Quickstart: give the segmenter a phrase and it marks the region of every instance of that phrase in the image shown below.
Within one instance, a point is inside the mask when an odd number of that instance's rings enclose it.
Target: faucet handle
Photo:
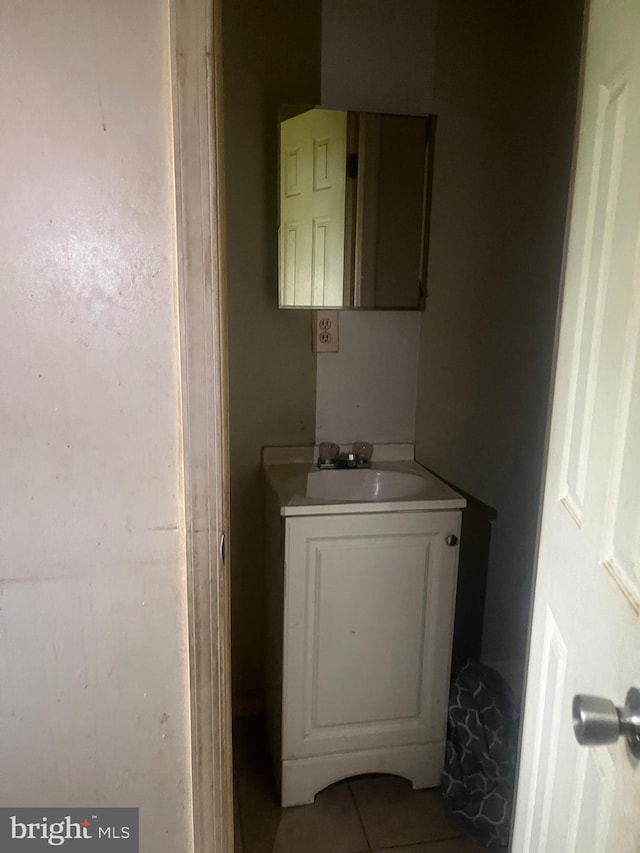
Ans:
[[[369,467],[373,453],[373,446],[371,443],[363,441],[355,441],[352,446],[353,452],[356,454],[359,467]]]
[[[339,456],[340,450],[339,446],[335,443],[331,442],[323,442],[319,444],[318,457],[318,467],[333,467],[338,456]]]

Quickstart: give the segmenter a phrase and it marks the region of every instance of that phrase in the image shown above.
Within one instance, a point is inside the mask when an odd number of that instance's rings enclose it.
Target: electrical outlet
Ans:
[[[323,310],[312,311],[312,351],[318,353],[331,352],[335,352],[339,351],[338,316],[337,310]]]

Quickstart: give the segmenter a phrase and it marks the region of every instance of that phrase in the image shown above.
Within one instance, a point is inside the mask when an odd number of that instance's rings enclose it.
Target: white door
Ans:
[[[280,306],[343,306],[343,292],[345,237],[347,115],[345,111],[318,109],[311,109],[281,123],[280,135],[281,159],[280,185],[279,280]]]
[[[602,695],[622,706],[629,687],[640,686],[640,364],[638,342],[640,323],[640,3],[636,0],[595,0],[591,3],[573,204],[569,232],[560,336],[535,597],[513,844],[514,853],[531,851],[635,853],[640,850],[640,762],[631,757],[624,739],[609,746],[579,747],[572,728],[572,696],[579,693]]]

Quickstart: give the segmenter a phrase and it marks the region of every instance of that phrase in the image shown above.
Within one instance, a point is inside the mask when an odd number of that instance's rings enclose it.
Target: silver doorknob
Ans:
[[[640,758],[640,691],[632,687],[627,694],[624,708],[617,708],[613,702],[605,698],[587,695],[576,695],[573,700],[572,708],[574,732],[578,743],[586,746],[601,745],[615,742],[621,736],[626,737],[630,751],[636,758]]]
[[[458,541],[458,537],[454,534],[450,534],[446,536],[445,541],[448,546],[453,546],[457,545]]]

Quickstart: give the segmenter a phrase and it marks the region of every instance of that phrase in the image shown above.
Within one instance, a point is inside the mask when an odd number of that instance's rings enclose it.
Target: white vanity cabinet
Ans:
[[[269,634],[270,682],[269,721],[275,769],[283,807],[312,802],[317,792],[338,779],[362,773],[384,772],[405,776],[417,787],[438,786],[443,761],[461,513],[459,509],[281,516],[273,493],[267,511],[267,537],[269,544]]]

